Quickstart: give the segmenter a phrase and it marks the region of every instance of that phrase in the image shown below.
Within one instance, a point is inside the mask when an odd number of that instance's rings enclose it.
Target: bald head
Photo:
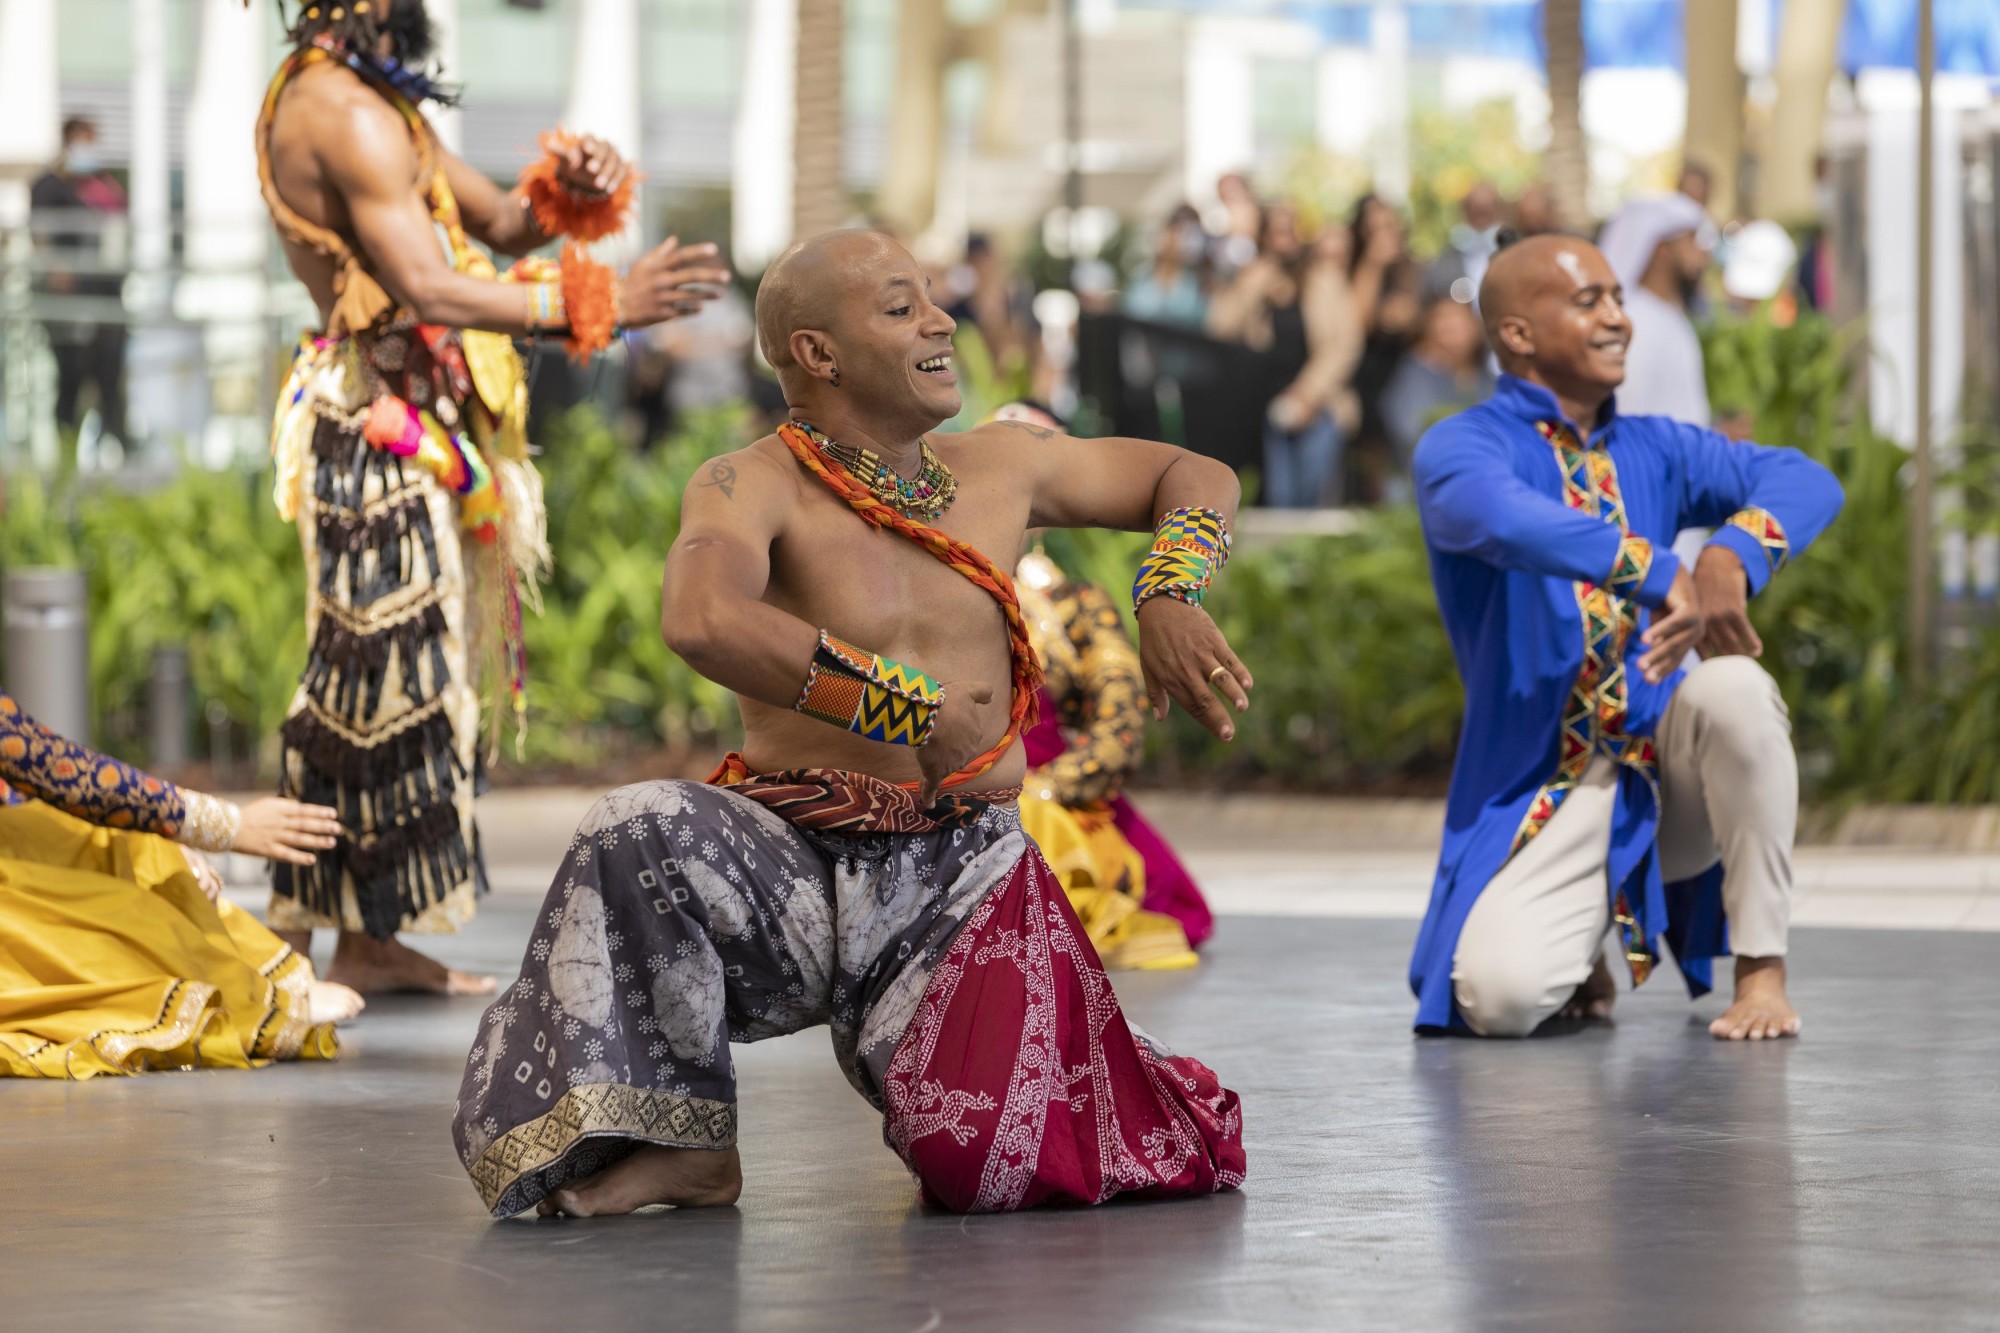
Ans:
[[[1625,351],[1631,337],[1618,279],[1597,247],[1576,237],[1548,234],[1524,238],[1494,255],[1481,283],[1479,300],[1489,342],[1507,371],[1543,382],[1555,380],[1600,386],[1607,394],[1623,381]]]
[[[758,290],[755,309],[759,341],[764,355],[776,371],[788,404],[822,421],[849,413],[852,427],[912,438],[957,414],[962,406],[950,360],[953,320],[929,299],[930,277],[901,244],[874,230],[848,229],[820,234],[791,247],[768,268]]]
[[[760,282],[754,306],[759,344],[765,358],[781,375],[797,363],[790,347],[792,334],[804,329],[828,329],[835,323],[845,301],[872,284],[883,261],[901,260],[914,270],[916,262],[893,240],[874,230],[847,229],[825,232],[791,246],[770,265]]]

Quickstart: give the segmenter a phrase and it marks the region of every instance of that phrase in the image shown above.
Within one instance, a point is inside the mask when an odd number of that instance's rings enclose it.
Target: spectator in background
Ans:
[[[1194,207],[1184,203],[1176,208],[1157,237],[1150,265],[1129,284],[1123,299],[1123,312],[1134,318],[1192,328],[1203,328],[1208,311],[1208,236]]]
[[[1522,237],[1559,232],[1563,230],[1556,212],[1552,191],[1546,183],[1535,182],[1524,188],[1514,203],[1514,231]]]
[[[1351,380],[1359,409],[1350,472],[1358,481],[1356,500],[1380,499],[1381,481],[1393,471],[1394,448],[1381,413],[1381,396],[1415,336],[1422,300],[1422,274],[1409,254],[1407,229],[1398,211],[1372,193],[1358,200],[1351,220],[1351,285],[1357,318],[1364,333],[1364,346]]]
[[[123,234],[115,225],[128,210],[124,190],[103,170],[95,122],[79,115],[63,122],[61,151],[54,165],[32,184],[31,195],[32,221],[38,244],[53,252],[44,290],[61,297],[93,298],[93,304],[121,297],[122,274],[102,270],[115,265],[118,255],[107,252],[107,240]],[[97,322],[82,318],[53,320],[46,326],[57,368],[56,418],[60,426],[74,431],[82,422],[82,390],[94,386],[102,434],[123,441],[125,434],[123,379],[126,337],[123,321]]]
[[[1684,162],[1676,187],[1678,193],[1694,202],[1706,211],[1710,204],[1713,188],[1713,174],[1707,166],[1698,161],[1690,159]]]
[[[995,367],[1005,374],[1016,374],[1029,369],[1036,345],[1034,320],[1031,307],[1032,291],[1007,270],[988,235],[976,232],[968,235],[964,261],[950,273],[952,297],[944,308],[958,324],[973,326],[984,342]]]
[[[1248,178],[1241,173],[1231,172],[1219,178],[1217,184],[1218,204],[1209,229],[1213,232],[1212,265],[1217,284],[1225,284],[1258,255],[1258,240],[1262,227],[1263,206]]]
[[[1477,292],[1488,263],[1499,244],[1503,203],[1497,188],[1488,181],[1474,182],[1461,201],[1462,220],[1451,229],[1446,251],[1433,261],[1426,275],[1425,293],[1426,300],[1447,294],[1462,304],[1476,305]]]
[[[1396,470],[1385,490],[1388,499],[1408,500],[1410,467],[1416,445],[1423,432],[1443,417],[1462,411],[1490,397],[1495,385],[1483,329],[1473,306],[1448,294],[1434,295],[1423,308],[1416,344],[1396,368],[1383,395],[1381,411],[1395,449]]]
[[[1260,503],[1272,507],[1305,508],[1339,500],[1338,464],[1344,423],[1349,430],[1357,417],[1347,385],[1360,351],[1361,327],[1349,285],[1346,232],[1337,227],[1325,227],[1310,251],[1302,242],[1294,209],[1276,202],[1264,210],[1257,255],[1211,303],[1208,326],[1212,336],[1240,342],[1263,354],[1269,395],[1263,444],[1264,477]]]
[[[1685,193],[1628,202],[1605,226],[1597,244],[1624,288],[1624,308],[1633,329],[1623,385],[1616,392],[1620,416],[1660,415],[1707,429],[1712,419],[1701,346],[1691,315],[1692,302],[1715,245],[1714,229],[1702,207]]]
[[[684,318],[651,326],[628,336],[633,397],[641,416],[640,447],[648,448],[684,425],[689,415],[740,402],[751,396],[750,358],[755,329],[749,304],[733,283],[723,286],[718,297]]]

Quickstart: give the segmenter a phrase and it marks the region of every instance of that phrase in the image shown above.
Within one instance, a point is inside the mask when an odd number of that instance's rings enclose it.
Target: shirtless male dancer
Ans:
[[[1239,486],[1225,465],[1163,444],[1125,439],[1073,440],[1013,421],[941,438],[927,434],[959,410],[949,317],[933,303],[922,267],[889,238],[841,230],[796,245],[767,271],[756,303],[760,344],[780,377],[792,418],[777,434],[712,462],[691,481],[665,574],[663,632],[673,650],[739,698],[746,743],[707,784],[656,781],[614,791],[586,817],[551,888],[517,981],[486,1014],[462,1084],[454,1132],[462,1159],[493,1213],[621,1214],[649,1204],[730,1204],[741,1191],[730,1045],[830,1023],[837,1060],[855,1087],[885,1114],[885,1136],[934,1202],[961,1212],[1213,1192],[1243,1179],[1238,1102],[1200,1063],[1168,1052],[1129,1026],[1059,883],[1022,832],[1015,799],[1026,769],[1020,739],[1040,677],[1010,577],[1031,527],[1099,526],[1159,533],[1134,585],[1146,690],[1160,715],[1171,697],[1225,741],[1252,681],[1198,602],[1226,552]]]
[[[526,383],[512,337],[558,335],[579,359],[607,346],[618,327],[646,326],[696,309],[729,276],[714,263],[714,246],[661,245],[619,278],[578,245],[621,230],[628,218],[634,178],[617,153],[601,141],[554,132],[515,190],[504,191],[442,147],[421,106],[453,97],[423,73],[432,43],[422,0],[320,0],[297,10],[288,55],[268,90],[256,134],[263,190],[292,269],[316,299],[323,327],[300,344],[272,429],[280,513],[296,521],[306,556],[309,658],[283,728],[285,792],[340,812],[341,840],[312,866],[278,868],[269,921],[301,953],[315,927],[340,931],[328,977],[359,989],[491,994],[493,979],[461,975],[398,942],[398,932],[452,932],[470,918],[484,875],[472,804],[488,693],[523,707],[520,615],[548,558],[540,492],[525,440]],[[561,262],[527,259],[503,276],[474,240],[503,255],[522,255],[566,236]]]

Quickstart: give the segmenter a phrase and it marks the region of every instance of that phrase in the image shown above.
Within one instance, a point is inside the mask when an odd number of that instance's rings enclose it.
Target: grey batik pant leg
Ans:
[[[620,789],[597,803],[579,827],[535,925],[519,979],[489,1009],[468,1062],[454,1128],[460,1154],[490,1208],[501,1216],[524,1210],[564,1183],[601,1169],[642,1143],[721,1149],[736,1142],[736,1087],[728,1042],[778,1035],[828,1021],[833,987],[832,866],[803,835],[746,799],[700,783],[654,782]]]
[[[1735,656],[1703,660],[1678,688],[1657,728],[1661,798],[1658,843],[1663,876],[1670,881],[1694,877],[1721,861],[1732,951],[1740,957],[1776,957],[1786,952],[1792,893],[1792,853],[1797,821],[1798,777],[1787,712],[1774,680],[1753,659]],[[1588,976],[1611,922],[1607,865],[1617,785],[1616,765],[1599,755],[1540,833],[1489,882],[1467,915],[1454,958],[1452,983],[1459,1011],[1473,1031],[1488,1036],[1524,1036],[1557,1011]]]

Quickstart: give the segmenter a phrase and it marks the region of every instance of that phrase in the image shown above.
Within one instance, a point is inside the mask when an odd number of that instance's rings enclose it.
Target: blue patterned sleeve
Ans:
[[[37,798],[80,819],[106,827],[153,833],[176,839],[182,835],[189,808],[181,788],[55,733],[24,713],[13,698],[0,689],[0,803],[15,803],[5,793],[9,788],[23,796]]]

